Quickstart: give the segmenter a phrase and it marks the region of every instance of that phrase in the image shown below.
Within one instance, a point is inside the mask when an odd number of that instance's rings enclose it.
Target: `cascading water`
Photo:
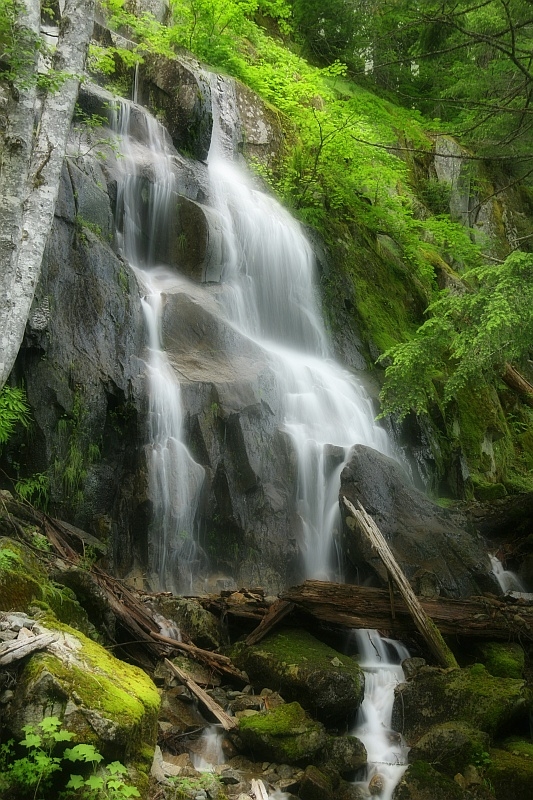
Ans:
[[[501,588],[504,593],[513,592],[526,593],[526,589],[519,577],[512,571],[504,569],[503,565],[499,559],[494,555],[489,555],[493,573],[497,580]]]
[[[164,267],[156,266],[155,251],[168,235],[170,206],[175,194],[175,181],[171,150],[167,143],[168,135],[162,126],[150,115],[132,103],[121,99],[113,124],[119,136],[121,157],[117,162],[117,218],[120,248],[123,256],[135,270],[144,293],[142,303],[148,335],[148,359],[146,365],[148,385],[148,435],[146,448],[149,477],[149,490],[153,505],[149,582],[152,588],[191,592],[193,575],[198,572],[199,561],[197,508],[204,480],[204,469],[194,461],[183,441],[183,417],[179,383],[161,344],[162,294],[173,277]],[[136,129],[135,139],[130,133],[134,124]]]
[[[363,742],[367,750],[368,764],[364,783],[372,795],[379,796],[381,800],[391,800],[393,792],[407,767],[407,748],[400,734],[391,729],[391,722],[395,686],[404,680],[401,662],[410,655],[407,650],[400,642],[382,638],[376,630],[358,630],[353,632],[360,657],[359,663],[365,673],[365,693],[363,702],[358,712],[356,726],[352,733]]]
[[[385,431],[375,424],[370,399],[356,379],[332,359],[315,292],[315,270],[312,250],[299,225],[279,203],[254,187],[252,180],[235,162],[235,135],[237,114],[234,108],[234,90],[231,82],[213,74],[211,80],[213,115],[213,135],[208,161],[212,190],[212,201],[221,216],[229,256],[224,266],[223,278],[226,288],[225,312],[229,322],[267,352],[275,376],[285,429],[292,438],[298,465],[297,509],[302,525],[302,549],[306,577],[339,577],[332,544],[339,524],[338,494],[341,471],[352,445],[365,444],[392,456],[392,448]]]

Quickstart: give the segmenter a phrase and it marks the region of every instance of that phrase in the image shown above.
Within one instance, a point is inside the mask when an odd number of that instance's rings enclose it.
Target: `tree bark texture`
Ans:
[[[35,133],[34,126],[38,117],[37,56],[34,62],[29,88],[19,90],[19,97],[10,101],[8,130],[4,139],[0,169],[0,289],[0,388],[5,384],[19,351],[38,280],[46,242],[51,229],[68,135],[94,21],[94,0],[66,0],[61,19],[58,44],[53,59],[53,70],[68,75],[58,89],[49,88],[44,95],[40,116]],[[40,28],[40,3],[36,0],[25,0],[18,24],[37,39]]]
[[[395,597],[395,615],[393,620],[388,590],[361,586],[315,581],[307,581],[302,585],[288,589],[281,597],[294,603],[297,610],[303,611],[322,622],[345,628],[373,628],[390,632],[397,636],[413,633],[414,623],[407,607],[400,597]],[[533,606],[522,601],[514,601],[489,596],[485,597],[473,597],[468,600],[453,600],[446,598],[419,600],[425,612],[437,626],[442,634],[472,638],[533,640]]]

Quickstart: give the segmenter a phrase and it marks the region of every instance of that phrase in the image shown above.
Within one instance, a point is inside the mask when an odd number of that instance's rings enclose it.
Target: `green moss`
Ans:
[[[42,585],[47,581],[45,573],[37,560],[29,549],[21,543],[9,538],[0,538],[0,609],[5,611],[14,610],[25,611],[33,599],[42,599]]]
[[[421,760],[432,764],[438,769],[452,777],[459,772],[463,772],[464,768],[469,764],[475,764],[479,761],[481,754],[487,752],[489,745],[489,738],[488,734],[472,727],[467,722],[447,722],[433,727],[423,736],[419,740],[411,751],[410,758],[414,761]]]
[[[439,800],[464,800],[464,793],[453,779],[439,772],[427,762],[421,761],[416,761],[410,764],[394,794],[395,800],[420,800],[424,799]]]
[[[525,656],[524,651],[518,643],[487,642],[479,645],[478,650],[480,657],[488,672],[495,677],[522,679],[525,663]]]
[[[495,749],[490,750],[490,761],[485,774],[487,779],[493,787],[497,800],[506,800],[510,798],[514,800],[531,800],[531,792],[533,785],[533,759],[530,753],[525,751],[517,742],[512,752],[507,750]]]
[[[282,763],[302,763],[310,758],[327,743],[323,726],[310,718],[298,703],[294,702],[240,720],[239,731],[242,741],[250,750],[255,758],[263,759],[267,758]]]
[[[31,697],[31,688],[46,672],[53,676],[54,685],[61,687],[61,695],[76,698],[79,713],[70,714],[66,721],[67,726],[71,724],[79,740],[101,744],[101,736],[100,723],[93,728],[93,711],[103,720],[108,720],[115,732],[112,737],[114,747],[119,746],[128,758],[134,756],[140,764],[145,760],[149,763],[154,753],[150,743],[155,742],[156,723],[160,700],[157,690],[149,677],[140,669],[116,659],[102,647],[79,632],[57,621],[52,615],[47,615],[45,624],[48,629],[59,631],[67,636],[74,654],[63,661],[51,653],[38,653],[28,661],[20,680]]]

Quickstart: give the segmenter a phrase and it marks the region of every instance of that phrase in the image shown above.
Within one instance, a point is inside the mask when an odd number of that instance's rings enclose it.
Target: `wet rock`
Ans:
[[[369,792],[371,796],[376,796],[381,795],[385,787],[385,779],[383,775],[378,772],[374,774],[369,782],[368,787]]]
[[[453,777],[456,773],[461,772],[484,752],[488,751],[490,738],[488,734],[484,732],[471,727],[468,723],[456,723],[450,722],[434,726],[420,738],[410,752],[409,757],[411,761],[425,761],[433,764],[440,770]]]
[[[235,649],[235,663],[246,671],[252,681],[260,685],[277,686],[285,699],[298,701],[317,718],[328,723],[343,722],[356,711],[362,700],[364,688],[364,676],[359,666],[352,660],[320,642],[303,630],[284,630],[269,636],[256,646]]]
[[[199,647],[207,649],[217,649],[227,642],[227,635],[223,629],[218,618],[203,608],[197,600],[160,595],[152,601],[152,605],[165,617],[170,620]]]
[[[516,800],[530,800],[533,783],[533,745],[531,741],[515,737],[506,740],[501,748],[489,750],[490,760],[487,766],[485,774],[486,778],[492,784],[497,800],[505,800],[509,798]]]
[[[331,736],[320,755],[320,760],[316,762],[319,767],[327,768],[328,772],[332,770],[337,772],[341,775],[352,773],[356,771],[366,764],[367,758],[366,750],[363,744],[357,737],[349,735],[342,736]]]
[[[210,93],[206,79],[183,59],[152,56],[141,68],[140,102],[164,115],[167,128],[177,149],[201,161],[206,161],[210,144],[212,123]]]
[[[439,772],[427,762],[417,761],[409,766],[395,790],[393,796],[393,800],[466,800],[465,793],[453,779]]]
[[[299,797],[303,800],[334,800],[334,784],[329,776],[324,774],[316,767],[311,765],[307,767],[302,778],[299,791]]]
[[[433,503],[427,496],[412,486],[398,463],[368,447],[357,445],[352,450],[351,458],[341,474],[341,493],[356,505],[359,500],[379,527],[406,575],[417,592],[419,579],[426,583],[430,575],[439,592],[448,597],[467,597],[489,591],[499,594],[499,589],[493,575],[485,544],[479,535],[468,533],[466,529],[457,524],[457,517]],[[365,563],[371,574],[377,574],[382,581],[387,582],[386,571],[380,558],[362,538],[353,534],[354,520],[345,513],[344,541],[349,559],[358,567]]]
[[[295,764],[311,760],[315,753],[322,748],[326,740],[326,736],[323,726],[309,717],[298,703],[294,702],[279,707],[271,711],[259,713],[251,717],[241,719],[239,725],[239,735],[246,749],[250,751],[255,759],[269,759],[280,763]]]
[[[527,719],[531,708],[531,696],[523,680],[498,678],[490,675],[482,665],[478,664],[466,669],[442,670],[425,666],[412,679],[396,688],[392,720],[392,727],[403,732],[408,744],[413,745],[434,726],[444,723],[463,722],[493,736],[502,726],[512,722]]]

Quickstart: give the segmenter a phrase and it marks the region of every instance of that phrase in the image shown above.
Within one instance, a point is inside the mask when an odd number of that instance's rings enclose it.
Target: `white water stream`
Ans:
[[[401,735],[391,729],[391,723],[395,687],[405,679],[401,663],[409,654],[406,648],[398,641],[382,638],[376,630],[357,630],[353,632],[360,656],[359,662],[365,673],[365,696],[359,710],[355,727],[352,733],[364,743],[367,751],[368,763],[365,779],[361,785],[369,790],[371,795],[377,796],[382,800],[391,800],[393,792],[407,767],[407,757],[408,749]]]
[[[512,592],[526,593],[526,588],[518,576],[513,572],[509,570],[506,570],[500,560],[494,555],[489,555],[493,573],[497,580],[504,594]]]
[[[117,202],[117,218],[119,229],[119,244],[123,256],[135,270],[143,290],[142,304],[148,336],[146,371],[148,386],[148,421],[146,452],[149,482],[149,494],[153,504],[153,519],[150,542],[149,582],[153,589],[174,589],[181,592],[193,592],[193,575],[198,571],[199,561],[197,507],[203,484],[205,471],[192,457],[183,440],[183,414],[179,382],[161,345],[162,295],[169,280],[168,269],[157,267],[154,254],[156,246],[168,234],[170,206],[176,190],[171,149],[166,131],[153,117],[131,102],[121,100],[116,112],[115,129],[119,134],[121,157],[118,161]]]

